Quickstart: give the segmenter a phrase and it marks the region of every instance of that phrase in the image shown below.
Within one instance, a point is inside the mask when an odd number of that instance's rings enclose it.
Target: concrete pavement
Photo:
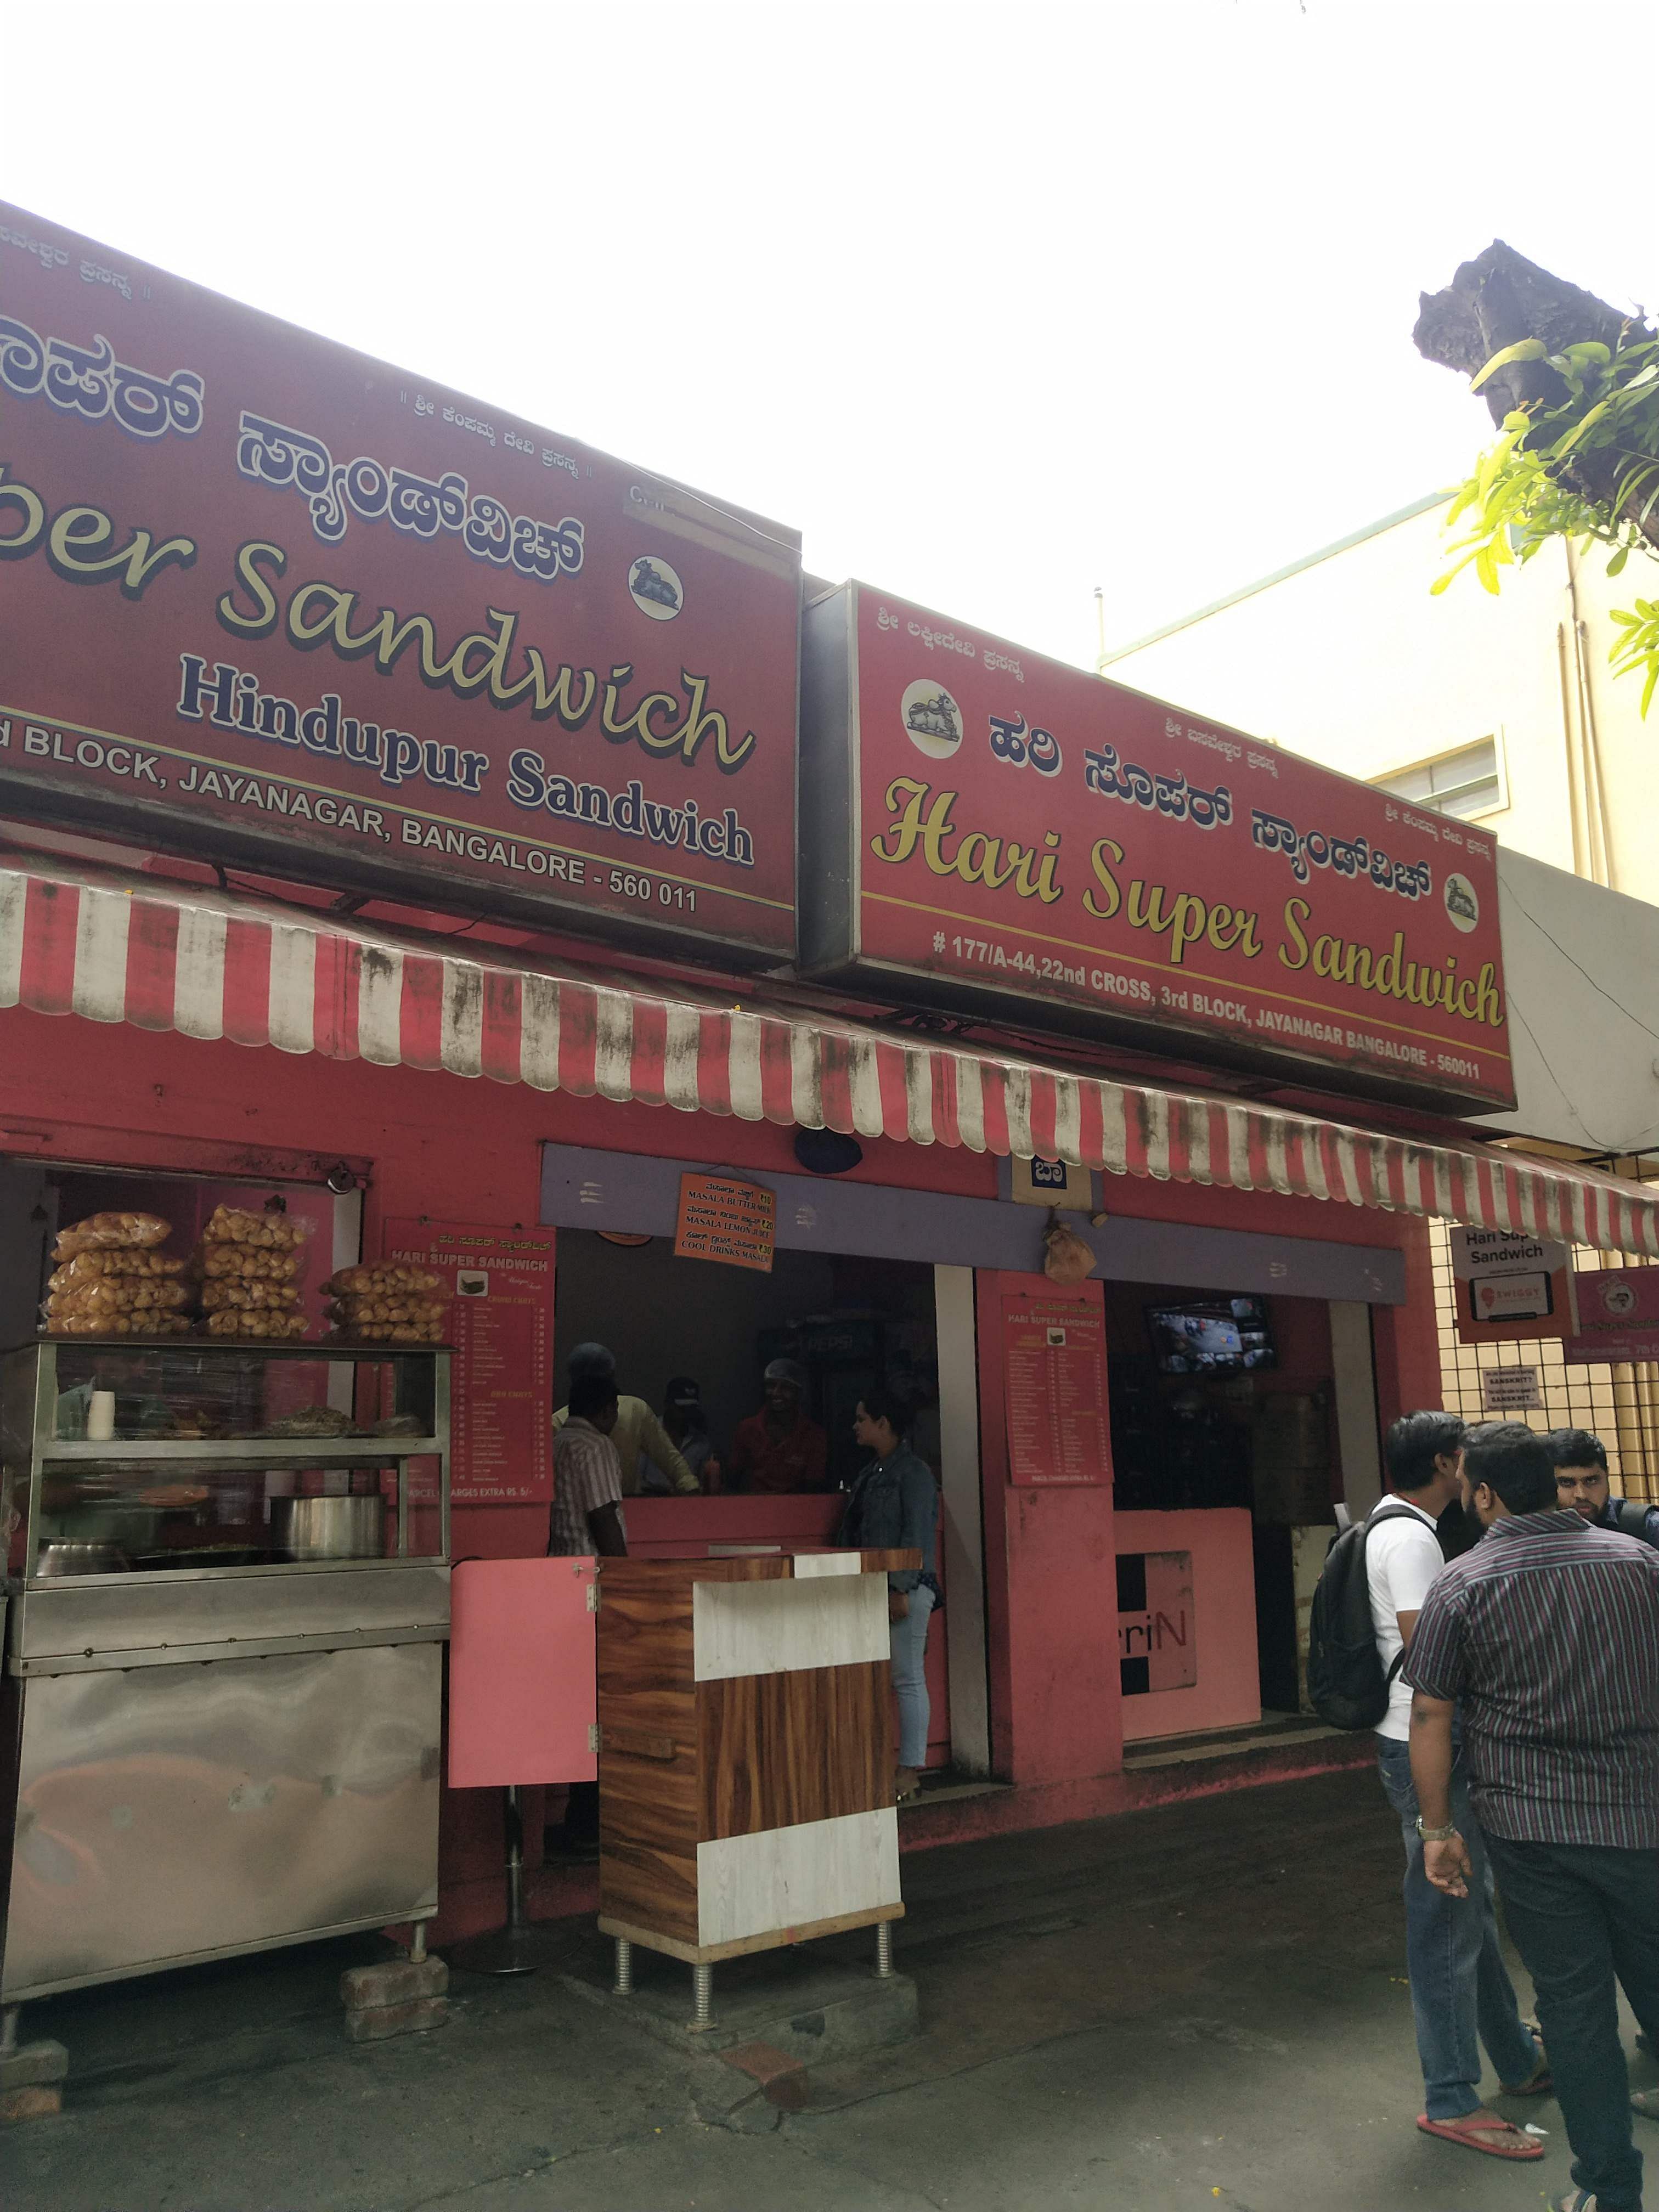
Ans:
[[[1549,2130],[1541,2165],[1508,2166],[1419,2136],[1412,2123],[1422,2105],[1403,1966],[1398,1831],[1369,1771],[1195,1800],[1107,1822],[911,1855],[897,1964],[918,1980],[924,2033],[902,2046],[811,2069],[811,2106],[787,2117],[750,2105],[721,2124],[720,2062],[683,2057],[547,1973],[512,1984],[453,1977],[454,2017],[438,2033],[362,2049],[344,2045],[335,1990],[340,1968],[374,1948],[337,1944],[51,2001],[28,2009],[25,2034],[60,2036],[73,2062],[64,2114],[0,2137],[0,2199],[11,2212],[771,2212],[787,2203],[817,2211],[1151,2212],[1530,2212],[1568,2179],[1565,2137],[1553,2102],[1508,2108]],[[570,1966],[592,1961],[595,1938],[571,1924]],[[861,1936],[825,1946],[851,1962],[868,1955]],[[686,1970],[639,1955],[640,1975],[686,1977]]]

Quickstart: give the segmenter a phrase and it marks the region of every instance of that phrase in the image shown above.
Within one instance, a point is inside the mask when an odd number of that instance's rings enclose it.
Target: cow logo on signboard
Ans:
[[[1597,1286],[1601,1304],[1606,1311],[1612,1315],[1623,1317],[1633,1311],[1637,1303],[1635,1293],[1628,1285],[1615,1281]]]
[[[1443,896],[1447,914],[1454,927],[1466,934],[1476,927],[1480,918],[1480,902],[1475,889],[1466,876],[1453,872],[1446,878]]]
[[[904,729],[912,744],[929,757],[943,759],[954,755],[962,743],[963,732],[961,710],[954,698],[933,681],[921,678],[911,683],[904,691],[900,703]]]
[[[661,559],[641,556],[634,561],[629,572],[628,588],[635,605],[650,618],[659,621],[672,620],[680,612],[684,603],[684,591],[679,576],[675,570]]]

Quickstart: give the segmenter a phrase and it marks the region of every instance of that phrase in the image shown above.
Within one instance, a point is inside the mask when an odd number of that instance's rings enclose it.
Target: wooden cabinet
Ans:
[[[902,1916],[893,1762],[887,1572],[919,1565],[915,1552],[819,1552],[699,1559],[607,1559],[602,1562],[598,1638],[601,1930],[702,1966],[724,1958]]]

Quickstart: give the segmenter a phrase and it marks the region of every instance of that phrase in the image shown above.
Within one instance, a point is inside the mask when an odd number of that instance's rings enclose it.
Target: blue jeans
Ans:
[[[925,1660],[927,1630],[934,1601],[933,1591],[923,1584],[908,1593],[908,1609],[905,1618],[890,1625],[891,1678],[899,1709],[899,1765],[920,1771],[926,1765],[930,1717],[930,1701],[926,1681]]]
[[[1450,1814],[1468,1846],[1473,1870],[1468,1898],[1458,1900],[1433,1887],[1424,1872],[1423,1847],[1414,1826],[1419,1808],[1411,1775],[1408,1742],[1378,1737],[1379,1768],[1385,1793],[1401,1819],[1407,1862],[1404,1882],[1407,1960],[1419,2050],[1426,2091],[1425,2117],[1436,2120],[1452,2120],[1478,2109],[1482,2043],[1502,2084],[1518,2085],[1529,2078],[1538,2063],[1538,2045],[1520,2016],[1516,1994],[1500,1950],[1493,1905],[1493,1880],[1480,1831],[1473,1816],[1462,1753],[1454,1761]]]

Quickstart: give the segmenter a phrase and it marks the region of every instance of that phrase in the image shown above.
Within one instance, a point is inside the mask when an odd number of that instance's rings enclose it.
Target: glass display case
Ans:
[[[107,1341],[45,1340],[7,1354],[0,1377],[0,1529],[7,1530],[9,1571],[28,1583],[119,1572],[149,1574],[317,1565],[369,1558],[441,1558],[447,1555],[448,1353],[436,1349],[279,1344],[128,1337]]]
[[[0,1733],[0,2005],[157,1968],[356,1929],[426,1920],[435,1911],[443,1644],[448,1635],[449,1352],[442,1347],[132,1336],[35,1340],[0,1359],[0,1530],[7,1569]]]

